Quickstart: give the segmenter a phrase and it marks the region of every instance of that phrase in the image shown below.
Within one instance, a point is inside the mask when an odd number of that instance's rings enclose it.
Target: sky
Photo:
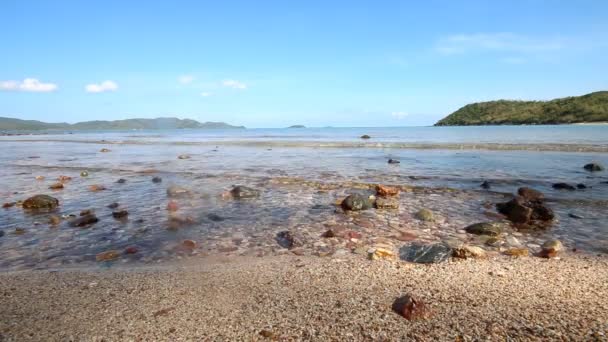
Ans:
[[[353,127],[430,125],[468,103],[498,99],[523,99],[544,100],[608,89],[608,0],[447,1],[159,1],[1,0],[0,11],[0,116],[56,122],[69,122],[174,116],[202,121],[220,121],[251,127],[282,127],[298,124],[316,127],[330,126]]]

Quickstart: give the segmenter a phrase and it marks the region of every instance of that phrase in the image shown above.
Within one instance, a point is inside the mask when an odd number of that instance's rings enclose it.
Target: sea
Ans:
[[[398,246],[407,243],[475,244],[497,253],[516,245],[535,251],[547,239],[560,239],[570,251],[581,253],[608,253],[608,171],[588,172],[582,166],[593,161],[608,167],[608,125],[561,125],[557,126],[513,126],[247,129],[213,130],[152,130],[65,132],[38,132],[34,134],[0,136],[0,195],[7,208],[0,209],[0,270],[88,267],[136,266],[220,255],[264,256],[288,253],[332,257],[380,243]],[[523,185],[543,192],[557,219],[546,230],[506,232],[505,244],[488,245],[486,240],[462,231],[472,223],[497,220],[494,204],[509,200]],[[354,191],[372,195],[376,184],[400,187],[399,208],[345,213],[335,204]],[[31,212],[20,207],[20,202],[38,193],[57,197],[61,206],[50,212]],[[228,196],[235,185],[251,187],[260,192],[257,198],[237,200]],[[87,210],[95,214],[100,221],[84,227],[71,227],[70,222]],[[287,230],[295,237],[296,244],[288,249],[277,243],[277,235]],[[322,238],[327,229],[352,231],[351,238]],[[436,218],[431,222],[420,222],[414,213],[423,208],[431,210]],[[171,187],[185,189],[188,195],[173,197],[166,191]],[[58,191],[48,188],[62,176],[70,177]],[[576,190],[557,190],[551,186],[556,183],[570,183]],[[115,251],[111,260],[99,260],[100,253]],[[114,218],[113,211],[127,210],[127,217]],[[399,160],[399,164],[389,164],[388,159]],[[91,191],[92,185],[106,190]],[[488,181],[489,189],[479,186]]]

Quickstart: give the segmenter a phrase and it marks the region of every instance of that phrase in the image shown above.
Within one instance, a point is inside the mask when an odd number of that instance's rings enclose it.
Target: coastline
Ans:
[[[471,260],[425,265],[383,260],[362,260],[355,255],[327,258],[286,255],[265,258],[221,257],[205,263],[162,265],[147,268],[50,271],[25,271],[0,274],[0,292],[4,293],[3,308],[0,312],[0,335],[6,340],[207,340],[353,340],[389,340],[408,339],[426,341],[436,340],[445,341],[483,339],[501,341],[506,338],[520,340],[603,340],[608,332],[608,299],[606,285],[608,281],[608,258],[568,253],[558,259],[491,257],[485,260]],[[432,314],[426,319],[408,321],[390,309],[394,300],[407,292],[426,303]]]

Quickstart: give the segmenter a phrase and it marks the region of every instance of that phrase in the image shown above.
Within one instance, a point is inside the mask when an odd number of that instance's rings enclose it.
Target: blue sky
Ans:
[[[2,0],[0,6],[0,116],[56,122],[170,116],[208,121],[222,121],[252,127],[281,127],[294,124],[313,126],[396,126],[429,125],[469,102],[497,99],[547,99],[608,89],[608,1],[208,1],[50,1]]]

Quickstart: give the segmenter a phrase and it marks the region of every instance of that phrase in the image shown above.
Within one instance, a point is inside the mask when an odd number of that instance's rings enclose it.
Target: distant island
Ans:
[[[289,128],[306,128],[306,126],[302,125],[293,125],[291,126],[287,127]]]
[[[581,96],[561,98],[548,101],[517,101],[501,100],[469,104],[437,122],[435,126],[495,125],[517,125],[562,124],[608,122],[608,91],[600,91]]]
[[[189,119],[167,118],[143,119],[132,119],[109,121],[89,121],[72,124],[66,123],[48,123],[32,120],[24,120],[12,118],[0,117],[0,130],[7,131],[13,131],[26,130],[30,131],[41,130],[123,130],[146,129],[244,129],[244,126],[235,126],[222,122],[207,122],[201,123],[197,121]]]

